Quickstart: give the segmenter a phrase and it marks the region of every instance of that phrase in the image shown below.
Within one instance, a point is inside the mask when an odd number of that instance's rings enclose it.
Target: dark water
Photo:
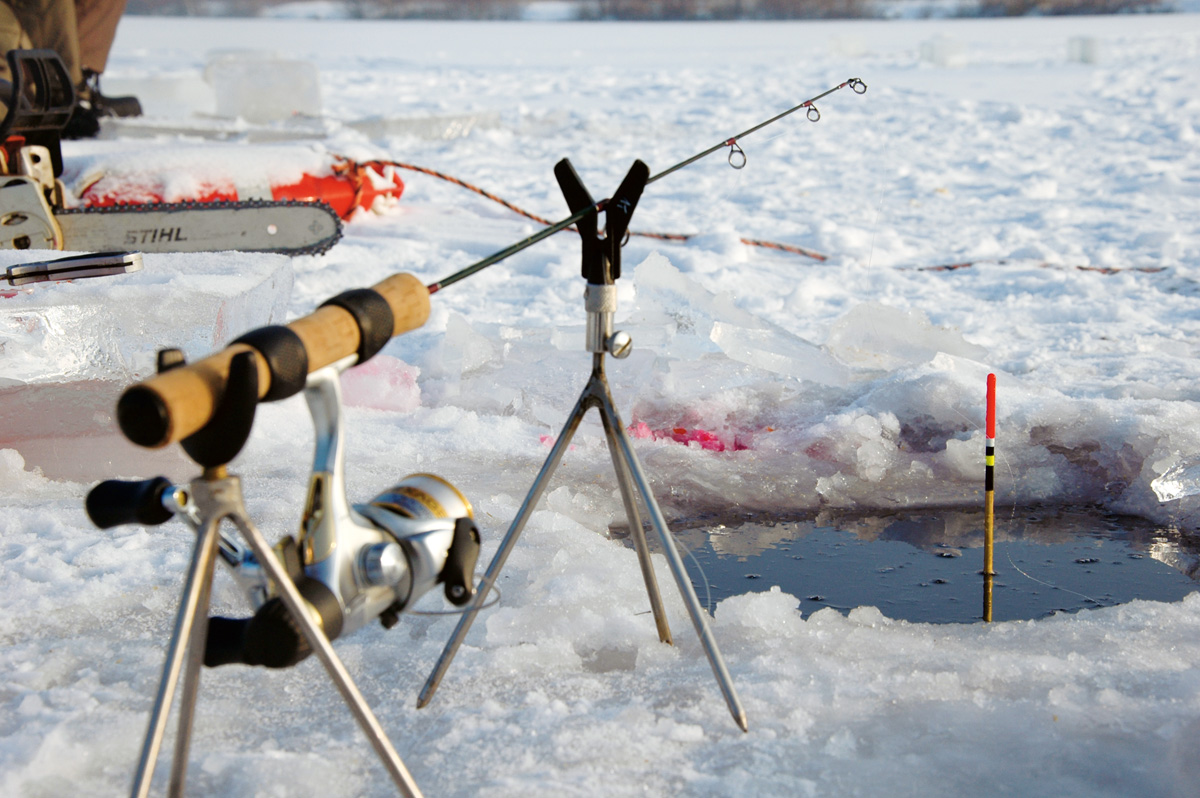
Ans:
[[[671,526],[679,542],[692,554],[684,559],[701,603],[712,605],[730,595],[769,590],[774,585],[795,596],[804,617],[827,606],[845,612],[862,605],[876,606],[888,617],[920,622],[967,623],[982,620],[984,606],[983,511],[927,511],[887,516],[847,517],[823,516],[813,520],[776,520],[759,518],[737,522],[677,522]],[[1135,518],[1112,516],[1091,508],[1030,510],[997,510],[991,607],[993,621],[1037,618],[1124,603],[1138,598],[1173,602],[1200,588],[1200,539]]]

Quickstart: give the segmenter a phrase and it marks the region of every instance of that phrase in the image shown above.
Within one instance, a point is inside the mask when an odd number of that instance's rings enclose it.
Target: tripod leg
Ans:
[[[731,678],[706,620],[706,615],[691,584],[673,539],[634,452],[629,437],[611,405],[606,410],[612,413],[614,428],[623,457],[642,496],[652,522],[659,536],[674,578],[684,600],[696,632],[700,639],[731,714],[743,732],[748,729],[746,715],[734,688]]]
[[[422,794],[382,727],[358,689],[323,631],[319,628],[308,610],[307,605],[275,554],[261,533],[243,516],[234,516],[233,520],[278,589],[283,600],[311,648],[319,658],[386,769],[405,798],[420,798]]]
[[[470,607],[464,612],[418,697],[418,709],[428,705],[483,604],[507,558],[539,500],[547,483],[560,462],[585,413],[591,403],[586,387],[556,442],[487,569]]]
[[[174,798],[183,796],[190,750],[190,742],[193,728],[196,702],[199,688],[201,668],[207,640],[208,618],[212,586],[212,567],[210,566],[207,579],[202,582],[200,595],[187,649],[187,654],[180,701],[180,712],[168,791],[168,795]],[[219,540],[214,523],[213,538]]]
[[[145,798],[149,793],[154,769],[162,744],[170,708],[189,644],[193,642],[197,615],[201,612],[207,613],[207,600],[214,569],[218,538],[216,521],[212,521],[199,530],[172,637],[131,794],[135,798]],[[191,707],[185,707],[185,711],[190,715]],[[189,699],[194,702],[194,689]],[[190,734],[190,721],[186,730]],[[186,731],[181,727],[180,735]]]
[[[636,497],[628,468],[620,453],[610,414],[611,405],[606,397],[600,407],[601,419],[630,528],[660,641],[669,645],[673,642],[666,614],[658,588],[645,533],[637,506]]]

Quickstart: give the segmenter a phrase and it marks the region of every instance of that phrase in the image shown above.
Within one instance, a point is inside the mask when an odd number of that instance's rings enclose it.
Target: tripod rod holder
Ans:
[[[620,417],[615,408],[603,366],[605,352],[621,359],[631,351],[629,335],[611,330],[617,301],[616,281],[620,273],[620,247],[650,170],[642,161],[636,161],[612,199],[595,204],[568,160],[564,159],[555,166],[555,175],[575,216],[583,245],[583,276],[587,282],[584,305],[587,312],[587,350],[594,355],[591,376],[484,575],[479,586],[418,697],[418,708],[426,706],[432,699],[506,561],[588,410],[595,408],[599,412],[660,640],[671,645],[672,640],[636,498],[640,496],[649,514],[677,586],[728,707],[739,729],[748,730],[746,715],[669,530]],[[602,208],[606,214],[605,236],[598,235],[597,214]]]

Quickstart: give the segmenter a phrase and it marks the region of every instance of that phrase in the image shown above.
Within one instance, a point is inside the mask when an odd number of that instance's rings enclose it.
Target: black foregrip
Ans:
[[[174,514],[162,504],[163,493],[172,485],[169,480],[161,476],[149,480],[137,481],[107,480],[94,487],[86,498],[85,507],[90,520],[98,527],[104,529],[126,524],[157,525],[169,520]]]
[[[376,290],[369,288],[361,288],[346,291],[324,302],[321,307],[336,306],[345,310],[353,316],[359,328],[360,338],[357,365],[365,362],[382,350],[395,333],[395,318],[389,302]]]

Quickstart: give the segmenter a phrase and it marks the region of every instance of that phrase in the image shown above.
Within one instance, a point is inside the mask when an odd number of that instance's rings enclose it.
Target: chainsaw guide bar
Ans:
[[[65,249],[75,251],[107,251],[121,249],[155,253],[217,251],[268,252],[292,256],[322,254],[342,237],[342,224],[338,216],[325,203],[251,200],[234,202],[145,204],[58,210],[54,215],[62,230]]]

